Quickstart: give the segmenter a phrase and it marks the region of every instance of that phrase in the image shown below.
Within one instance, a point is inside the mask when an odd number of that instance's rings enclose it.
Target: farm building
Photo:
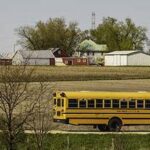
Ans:
[[[137,51],[116,51],[108,53],[105,56],[105,66],[150,66],[150,55],[146,54],[141,51],[135,50]]]
[[[31,65],[55,65],[55,58],[51,50],[38,50],[34,51],[28,50],[20,50],[16,52],[12,59],[12,64],[15,65],[22,65],[26,64]]]
[[[10,59],[6,59],[2,58],[4,59],[0,59],[0,65],[12,65],[12,60]]]
[[[12,59],[5,57],[4,58],[1,54],[0,57],[0,65],[12,65]]]
[[[85,40],[79,44],[79,48],[77,50],[75,55],[79,57],[84,57],[88,58],[89,62],[89,64],[97,64],[99,60],[100,59],[104,58],[105,53],[109,52],[108,51],[107,45],[103,44],[99,45],[101,44],[97,44],[93,41],[89,39],[88,41],[87,39]]]
[[[68,56],[65,50],[63,50],[59,48],[52,48],[48,49],[51,50],[53,54],[56,58],[64,57],[68,57]]]
[[[83,58],[79,57],[81,58],[75,57],[63,57],[65,58],[61,58],[63,59],[63,63],[66,65],[88,65],[88,59],[87,58]]]

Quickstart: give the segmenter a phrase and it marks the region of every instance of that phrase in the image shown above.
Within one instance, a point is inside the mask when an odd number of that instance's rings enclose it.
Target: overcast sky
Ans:
[[[96,14],[96,24],[100,23],[103,17],[111,16],[123,21],[126,17],[130,17],[136,24],[144,26],[150,31],[150,0],[0,0],[0,53],[12,52],[14,48],[14,44],[15,44],[18,38],[14,30],[19,27],[26,25],[33,25],[40,20],[45,21],[50,18],[59,17],[64,17],[67,22],[72,21],[77,21],[81,29],[91,29],[91,13],[94,11]]]

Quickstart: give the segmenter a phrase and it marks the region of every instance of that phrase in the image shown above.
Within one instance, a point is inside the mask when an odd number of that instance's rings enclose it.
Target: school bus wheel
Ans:
[[[110,131],[115,132],[113,131],[117,132],[120,131],[121,127],[122,127],[122,123],[121,119],[117,118],[111,118],[108,123],[109,132]]]
[[[108,126],[104,124],[100,125],[98,125],[98,129],[101,131],[108,131]]]

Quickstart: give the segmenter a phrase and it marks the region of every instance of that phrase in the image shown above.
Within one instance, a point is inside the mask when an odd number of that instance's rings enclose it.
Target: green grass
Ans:
[[[150,67],[107,67],[89,66],[72,66],[60,67],[42,66],[34,66],[35,71],[32,78],[33,79],[29,79],[34,82],[45,81],[45,82],[50,81],[78,81],[97,80],[114,80],[133,79],[150,79]],[[33,66],[29,66],[26,68],[30,70]],[[19,66],[13,66],[9,68],[14,68],[14,69]],[[0,67],[0,70],[5,69],[5,67]],[[24,80],[23,77],[22,80]]]
[[[44,141],[44,150],[113,150],[111,149],[118,150],[149,150],[150,148],[150,135],[86,135],[68,134],[70,135],[64,134],[60,134],[50,135],[50,133]],[[33,135],[27,135],[26,140],[27,141],[23,144],[18,145],[18,149],[25,150],[36,150],[36,146],[35,142],[34,137]],[[3,150],[4,150],[4,146],[1,142],[0,144],[0,149]]]

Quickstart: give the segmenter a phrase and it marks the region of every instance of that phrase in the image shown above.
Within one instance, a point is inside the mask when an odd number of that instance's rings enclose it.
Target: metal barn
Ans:
[[[14,56],[12,60],[12,64],[15,65],[25,65],[23,64],[32,65],[55,65],[55,58],[51,50],[37,50],[33,51],[29,50],[19,50],[21,51],[17,51]]]
[[[150,66],[150,55],[146,54],[141,51],[135,50],[137,51],[116,51],[108,53],[105,56],[105,66]]]

